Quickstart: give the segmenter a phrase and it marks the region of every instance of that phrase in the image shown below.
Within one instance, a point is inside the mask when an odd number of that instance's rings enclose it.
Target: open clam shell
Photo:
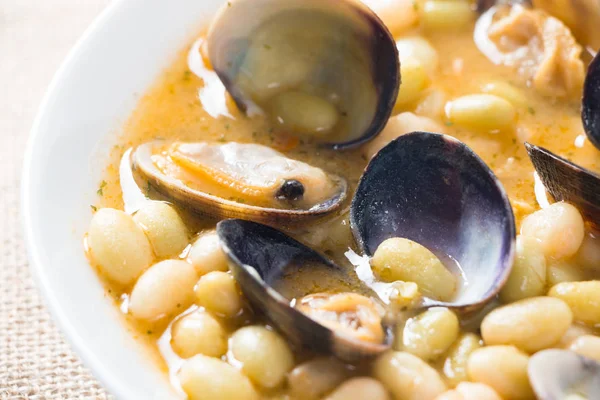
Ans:
[[[426,305],[436,305],[456,308],[462,311],[469,311],[481,306],[496,295],[508,277],[513,262],[515,247],[515,223],[511,205],[501,184],[484,162],[463,143],[450,136],[424,132],[414,132],[402,136],[391,142],[372,158],[360,181],[351,206],[351,224],[356,241],[366,255],[372,256],[380,244],[388,238],[399,237],[410,239],[426,247],[442,260],[453,260],[459,265],[466,283],[452,302],[427,301]]]
[[[347,184],[343,178],[327,174],[320,170],[302,163],[289,159],[271,149],[259,145],[227,144],[242,147],[255,147],[263,152],[255,157],[244,150],[235,152],[227,149],[228,153],[212,157],[218,162],[230,163],[236,174],[247,172],[257,174],[258,163],[266,168],[271,160],[275,159],[276,164],[273,168],[285,168],[284,172],[288,173],[289,166],[297,163],[302,171],[309,172],[301,176],[305,177],[313,171],[317,176],[330,181],[331,196],[317,203],[308,205],[304,208],[295,207],[294,199],[303,193],[305,188],[296,179],[282,180],[278,190],[273,192],[273,196],[292,197],[284,202],[281,208],[254,205],[250,202],[241,202],[209,193],[187,184],[185,181],[158,168],[154,158],[158,154],[165,148],[165,143],[160,140],[139,145],[131,154],[131,161],[134,172],[159,192],[181,205],[194,211],[215,218],[242,218],[270,224],[296,224],[313,222],[338,209],[346,198]],[[219,164],[219,173],[225,168],[230,168],[225,164]],[[202,162],[211,159],[208,155]],[[244,157],[243,161],[236,158]],[[216,148],[222,145],[212,145]]]
[[[600,53],[598,53],[588,67],[587,74],[584,83],[582,102],[582,121],[585,133],[593,145],[600,150]],[[600,19],[597,23],[600,30]],[[600,8],[600,1],[598,3]]]
[[[600,399],[600,363],[570,351],[552,349],[539,352],[532,356],[528,365],[528,375],[533,388],[538,398],[542,400],[561,400],[566,399],[571,395],[578,395],[586,399]]]
[[[559,156],[544,148],[529,143],[525,143],[528,154],[540,178],[546,189],[556,201],[566,201],[577,207],[587,221],[597,229],[600,228],[600,176]]]
[[[331,353],[346,361],[354,361],[362,358],[376,356],[389,348],[389,334],[383,344],[357,340],[329,328],[311,318],[290,304],[291,299],[283,296],[277,288],[279,282],[289,274],[296,274],[303,268],[316,268],[323,269],[327,275],[339,275],[344,273],[341,268],[318,253],[274,228],[253,222],[240,220],[226,220],[218,223],[217,230],[222,246],[230,261],[230,267],[244,294],[255,308],[264,313],[274,326],[284,334],[296,345],[310,348],[318,352]]]
[[[210,28],[208,36],[208,53],[212,66],[240,108],[249,114],[266,112],[273,99],[283,93],[300,92],[316,96],[333,105],[341,117],[331,132],[320,136],[319,140],[335,148],[355,146],[371,139],[381,131],[390,115],[396,100],[400,82],[399,59],[394,39],[381,21],[368,7],[356,0],[231,0],[224,6]]]

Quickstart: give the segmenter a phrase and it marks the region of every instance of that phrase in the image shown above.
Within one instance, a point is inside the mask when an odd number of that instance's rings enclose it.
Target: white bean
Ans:
[[[565,302],[551,297],[534,297],[512,303],[498,308],[489,313],[484,319],[481,325],[482,337],[487,345],[497,345],[504,344],[513,345],[524,351],[531,353],[550,347],[557,343],[569,328],[573,320],[573,314]]]
[[[417,307],[421,304],[422,297],[417,284],[413,282],[396,281],[391,285],[392,289],[389,297],[390,303],[390,307],[395,311],[403,311]]]
[[[587,232],[589,233],[586,233],[583,241],[576,255],[576,259],[578,264],[588,269],[596,272],[600,271],[600,239],[598,233]]]
[[[548,295],[563,300],[570,307],[573,313],[575,320],[582,322],[591,326],[596,326],[600,324],[600,281],[586,281],[582,282],[566,282],[558,284],[551,288]]]
[[[482,383],[487,385],[493,389],[504,399],[517,400],[534,400],[535,396],[530,385],[527,373],[527,368],[529,357],[514,346],[488,346],[474,351],[469,358],[467,366],[469,376],[471,381]]]
[[[471,353],[482,346],[480,337],[472,333],[466,333],[461,335],[449,350],[443,366],[443,372],[447,382],[453,387],[464,381],[468,381],[467,370],[467,362]]]
[[[295,91],[290,91],[275,96],[270,102],[271,114],[275,123],[288,130],[299,133],[317,136],[323,136],[330,132],[338,122],[339,118],[339,114],[335,106],[331,103],[317,96],[303,92]]]
[[[233,317],[240,313],[243,307],[241,293],[234,278],[227,273],[218,271],[213,271],[201,277],[196,286],[195,291],[198,304],[204,307],[209,311],[218,315],[226,317]]]
[[[422,37],[416,36],[399,39],[396,43],[396,46],[398,50],[401,62],[402,63],[406,59],[413,59],[418,61],[426,70],[431,78],[436,71],[439,64],[439,56],[437,50],[431,45],[429,41]],[[404,84],[404,75],[402,79],[403,80],[402,84]]]
[[[196,355],[185,362],[178,373],[178,377],[182,387],[191,400],[259,400],[259,396],[253,387],[249,379],[232,366],[216,358],[200,355]]]
[[[361,0],[366,4],[375,12],[394,36],[395,36],[415,26],[418,22],[419,17],[418,8],[412,0]]]
[[[321,399],[326,393],[331,391],[349,376],[349,372],[341,362],[333,358],[317,358],[298,365],[288,374],[288,384],[291,393],[295,399],[312,400]]]
[[[172,335],[171,344],[175,352],[183,358],[189,358],[197,354],[201,354],[214,357],[219,357],[226,353],[227,349],[227,336],[225,331],[219,322],[213,317],[205,311],[196,311],[187,315],[176,321],[172,328]]]
[[[223,251],[217,234],[215,230],[211,230],[201,234],[191,246],[188,256],[188,261],[193,265],[200,276],[201,276],[213,271],[220,271],[224,272],[228,271],[228,264],[226,255]]]
[[[415,112],[418,115],[436,119],[440,119],[444,114],[444,107],[447,101],[447,94],[443,91],[439,89],[429,89],[424,95],[416,107]]]
[[[179,255],[184,248],[188,245],[188,234],[187,229],[181,218],[174,208],[165,202],[157,201],[149,201],[144,203],[143,207],[134,214],[133,219],[137,223],[143,228],[152,246],[157,257],[162,258],[173,257]]]
[[[139,277],[142,272],[151,265],[154,258],[151,246],[144,232],[134,221],[130,215],[115,209],[105,208],[99,210],[94,214],[88,230],[87,241],[92,260],[109,279],[123,285],[129,284]]]
[[[509,278],[500,293],[501,299],[506,303],[545,294],[546,278],[546,259],[543,252],[543,247],[536,239],[519,235],[516,241],[516,257]]]
[[[455,292],[457,285],[456,278],[441,262],[433,253],[423,246],[410,240],[402,238],[390,238],[381,243],[375,252],[371,261],[374,273],[381,279],[387,282],[402,281],[415,282],[424,295],[435,299],[446,300],[450,299]]]
[[[572,324],[555,347],[558,348],[567,348],[578,338],[585,335],[590,335],[594,333],[591,328],[585,325],[576,324]]]
[[[265,388],[272,389],[278,387],[284,382],[286,375],[294,366],[294,357],[286,341],[278,334],[261,326],[248,326],[240,329],[233,334],[230,345],[232,354],[241,365],[242,372],[258,385]]]
[[[423,65],[418,61],[409,57],[401,58],[401,71],[402,81],[394,109],[395,112],[399,112],[418,100],[424,90],[429,84],[429,78]]]
[[[409,319],[404,327],[402,334],[397,337],[402,341],[398,344],[402,349],[425,360],[433,360],[445,353],[448,349],[456,340],[458,336],[460,327],[458,319],[454,313],[446,308],[432,308],[413,318]]]
[[[389,119],[383,131],[373,140],[365,146],[365,155],[370,158],[391,141],[404,134],[416,131],[423,131],[444,133],[445,131],[444,127],[432,119],[426,117],[418,116],[410,112],[404,112]]]
[[[550,259],[547,269],[547,283],[550,288],[562,282],[572,282],[585,280],[585,275],[583,270],[573,263],[572,259],[560,259],[558,260]]]
[[[166,316],[172,316],[177,313],[184,310],[193,303],[194,295],[194,285],[197,279],[196,273],[193,267],[186,262],[178,260],[166,260],[156,264],[143,273],[136,283],[130,295],[129,310],[135,318],[150,321],[159,319]]]
[[[475,14],[471,8],[470,3],[466,1],[454,0],[429,0],[424,3],[421,20],[426,29],[435,30],[463,29],[467,26],[475,19]]]
[[[373,365],[373,371],[374,377],[381,381],[392,394],[395,399],[408,400],[432,400],[446,390],[446,386],[442,379],[437,371],[419,358],[407,352],[398,352],[390,351],[378,357]]]
[[[482,92],[495,95],[503,98],[509,101],[516,107],[527,109],[528,102],[527,98],[520,88],[518,88],[509,83],[502,81],[493,81],[482,85],[481,88]]]
[[[524,236],[529,236],[537,239],[542,243],[546,257],[561,258],[569,257],[575,254],[583,242],[584,234],[584,222],[582,217],[578,210],[573,206],[567,203],[561,202],[557,202],[526,217],[523,221],[521,227],[521,234]]]
[[[496,133],[497,132],[510,131],[514,126],[516,117],[516,113],[513,105],[503,98],[489,94],[473,94],[457,98],[446,104],[446,116],[451,122],[471,130]]]
[[[384,386],[378,381],[372,378],[364,377],[359,377],[348,380],[338,387],[335,391],[325,398],[325,400],[362,400],[366,399],[373,400],[389,400],[390,398]]]
[[[495,391],[490,387],[482,383],[462,382],[454,389],[446,392],[436,398],[435,400],[502,400],[496,391]]]
[[[569,347],[569,350],[573,351],[584,356],[595,360],[600,361],[600,337],[592,335],[584,335],[574,340]]]

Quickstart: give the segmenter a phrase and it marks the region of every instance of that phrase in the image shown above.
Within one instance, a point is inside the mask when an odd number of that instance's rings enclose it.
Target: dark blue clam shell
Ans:
[[[298,347],[306,347],[318,352],[333,354],[346,361],[355,361],[359,359],[376,356],[389,348],[389,344],[378,344],[356,341],[340,335],[312,319],[290,305],[290,301],[274,289],[275,284],[285,273],[303,266],[317,265],[331,269],[332,274],[342,272],[340,267],[310,248],[274,228],[254,222],[237,219],[230,219],[218,223],[217,230],[222,246],[229,259],[230,268],[244,294],[254,308],[264,314],[276,328]]]
[[[582,121],[585,132],[588,138],[596,148],[600,149],[600,54],[597,54],[589,66],[585,80],[582,101]]]
[[[364,252],[370,257],[384,240],[394,237],[403,237],[420,243],[444,260],[453,260],[458,263],[467,282],[453,302],[431,304],[460,308],[466,311],[476,308],[494,297],[507,279],[513,262],[515,242],[515,223],[511,205],[501,184],[484,162],[463,143],[450,136],[424,132],[414,132],[399,137],[390,143],[372,158],[360,181],[351,207],[351,224],[356,241]]]
[[[556,201],[566,201],[577,207],[588,223],[598,229],[600,228],[600,176],[559,156],[544,148],[527,143],[525,145],[529,156],[540,178],[546,189]]]
[[[355,147],[372,139],[380,133],[390,116],[396,101],[400,83],[400,70],[398,53],[393,36],[375,13],[359,1],[351,0],[233,0],[223,7],[212,25],[208,35],[209,55],[213,68],[241,110],[252,113],[261,108],[252,96],[236,83],[240,71],[252,72],[244,64],[244,60],[249,56],[250,46],[257,31],[266,25],[276,23],[282,26],[290,26],[290,21],[319,21],[321,26],[329,27],[318,33],[301,24],[297,24],[300,29],[294,33],[294,41],[304,44],[294,49],[297,57],[312,65],[311,71],[306,77],[306,83],[327,93],[337,94],[348,132],[348,136],[323,138],[323,145],[336,149]],[[357,76],[362,76],[364,71],[369,71],[369,79],[375,93],[375,100],[367,104],[363,85],[358,83]],[[315,60],[315,42],[328,48]]]

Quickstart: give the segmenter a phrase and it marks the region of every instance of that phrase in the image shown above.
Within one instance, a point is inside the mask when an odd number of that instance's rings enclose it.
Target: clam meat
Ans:
[[[274,326],[288,337],[295,345],[328,354],[333,354],[346,361],[352,361],[375,356],[388,349],[391,340],[383,323],[383,308],[371,298],[371,293],[353,276],[320,254],[276,229],[255,222],[231,219],[219,222],[217,231],[232,271],[244,294],[258,312],[264,313]]]
[[[301,221],[305,219],[314,219],[337,209],[346,197],[346,183],[344,179],[302,162],[288,158],[271,148],[255,144],[198,142],[194,143],[156,141],[144,144],[136,148],[132,154],[132,163],[135,171],[163,194],[196,211],[216,217],[239,217],[270,222]]]

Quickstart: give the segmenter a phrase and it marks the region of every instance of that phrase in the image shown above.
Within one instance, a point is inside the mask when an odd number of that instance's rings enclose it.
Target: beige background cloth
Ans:
[[[52,321],[34,284],[29,269],[22,235],[19,211],[19,187],[23,152],[32,122],[43,95],[54,73],[79,36],[107,4],[109,0],[0,0],[0,399],[106,399],[111,398],[81,363]]]

